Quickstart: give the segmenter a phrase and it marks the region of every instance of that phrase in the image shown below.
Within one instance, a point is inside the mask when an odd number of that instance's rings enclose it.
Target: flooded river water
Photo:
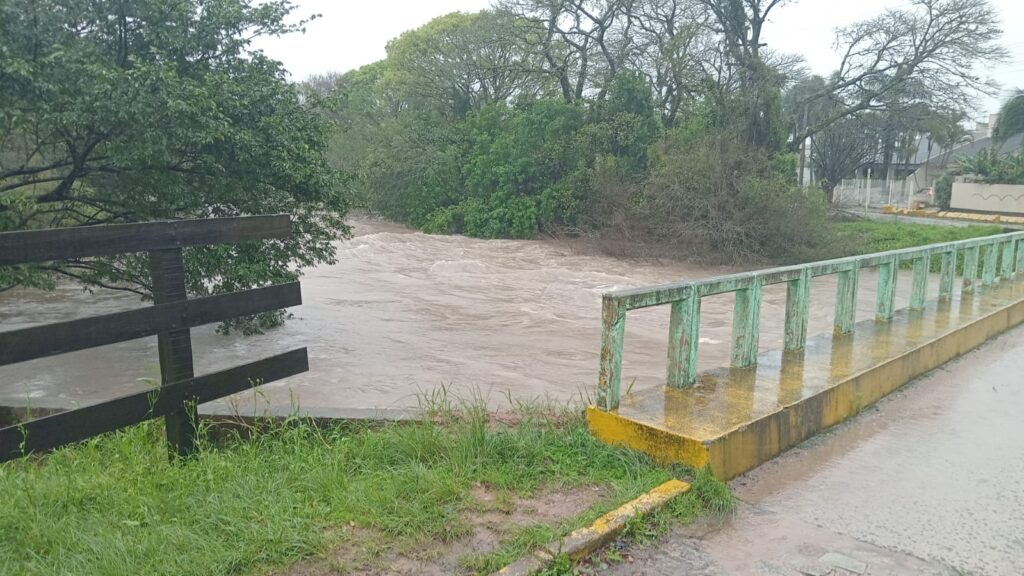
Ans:
[[[311,372],[260,388],[260,399],[273,405],[333,408],[415,408],[419,397],[443,387],[456,396],[482,395],[495,408],[513,400],[580,401],[592,397],[598,370],[601,293],[607,290],[708,277],[734,270],[675,262],[630,261],[593,254],[571,243],[550,240],[522,241],[473,239],[457,236],[433,236],[367,218],[353,220],[355,237],[339,244],[336,264],[310,270],[302,280],[304,305],[292,310],[295,317],[284,326],[260,336],[217,335],[213,325],[192,330],[198,375],[304,345],[309,348]],[[158,376],[155,337],[0,368],[0,405],[76,406],[147,387],[146,379]],[[72,284],[50,292],[18,290],[0,294],[0,331],[139,307],[135,296],[103,290],[90,295]],[[669,310],[663,307],[628,314],[623,382],[636,390],[664,383]],[[699,364],[702,369],[727,364],[732,314],[732,295],[709,297],[703,302]],[[762,309],[761,348],[780,347],[786,289],[775,285],[765,289]],[[811,333],[831,330],[835,286],[832,278],[820,278],[812,291]],[[858,318],[872,316],[875,276],[862,274]],[[898,305],[905,305],[910,279],[901,282]]]

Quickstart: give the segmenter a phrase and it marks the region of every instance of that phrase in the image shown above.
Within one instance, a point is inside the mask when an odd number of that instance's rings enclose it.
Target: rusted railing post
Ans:
[[[737,290],[735,296],[732,336],[731,365],[740,368],[756,365],[757,360],[759,336],[759,325],[761,294],[761,287],[759,279],[755,277],[750,287]]]
[[[939,287],[939,300],[950,300],[952,297],[957,264],[957,251],[956,249],[941,254],[941,261]]]
[[[181,248],[149,251],[149,257],[154,303],[160,304],[187,300],[183,258]],[[190,332],[188,328],[158,333],[158,347],[161,377],[161,387],[192,379],[194,375],[193,359]],[[167,439],[171,453],[180,457],[187,457],[197,450],[196,428],[198,420],[196,404],[193,399],[185,399],[179,408],[165,417]]]
[[[962,287],[962,293],[974,293],[977,282],[980,246],[975,246],[967,247],[964,252],[964,261],[962,277],[963,284]]]
[[[878,268],[878,285],[876,303],[876,320],[883,321],[890,321],[893,315],[895,304],[895,297],[898,275],[898,259],[894,257],[887,262],[880,264]]]
[[[811,278],[808,268],[804,268],[798,279],[787,282],[787,292],[785,326],[785,350],[796,350],[805,348],[808,323]]]
[[[699,340],[700,312],[700,298],[696,290],[690,290],[689,296],[682,300],[672,302],[671,307],[670,329],[668,355],[668,368],[667,381],[669,386],[680,388],[690,386],[696,382],[697,368],[697,356]]]
[[[624,333],[625,329],[625,310],[616,299],[606,295],[602,302],[602,324],[600,368],[596,402],[600,408],[607,411],[617,409],[619,405],[620,395],[620,386]]]
[[[844,334],[853,332],[856,320],[857,299],[859,270],[859,263],[855,262],[848,269],[838,272],[834,328],[835,333]]]
[[[913,264],[912,289],[911,293],[910,306],[911,310],[919,310],[924,309],[927,295],[928,277],[930,262],[930,257],[926,256],[922,256],[914,259]]]

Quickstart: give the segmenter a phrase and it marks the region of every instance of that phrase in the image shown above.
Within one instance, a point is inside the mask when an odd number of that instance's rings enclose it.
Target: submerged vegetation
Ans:
[[[589,435],[581,416],[560,411],[524,409],[505,425],[490,418],[481,406],[439,413],[429,422],[321,429],[303,421],[254,433],[248,438],[233,436],[215,447],[209,440],[195,460],[169,463],[159,423],[150,422],[48,454],[0,465],[0,572],[6,575],[55,574],[267,574],[305,558],[345,557],[344,565],[332,564],[332,570],[372,571],[375,562],[426,547],[462,542],[471,532],[470,518],[483,505],[473,494],[483,486],[499,501],[512,502],[549,490],[598,488],[600,499],[557,523],[532,521],[511,531],[490,552],[460,550],[459,572],[486,573],[671,478],[671,472],[630,451],[604,445]],[[700,472],[694,491],[675,507],[678,518],[731,506],[731,497],[721,484]]]

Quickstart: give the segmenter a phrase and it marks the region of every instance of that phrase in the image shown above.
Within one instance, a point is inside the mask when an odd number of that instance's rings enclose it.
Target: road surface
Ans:
[[[1019,327],[912,383],[851,420],[730,483],[741,504],[735,519],[676,530],[656,546],[631,551],[632,560],[606,570],[609,575],[679,575],[698,576],[834,574],[1019,576],[1024,573],[1024,327]]]

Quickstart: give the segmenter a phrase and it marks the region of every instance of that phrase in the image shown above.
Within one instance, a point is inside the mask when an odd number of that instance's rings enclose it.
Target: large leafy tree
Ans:
[[[198,295],[293,279],[300,269],[333,258],[333,241],[347,232],[342,220],[347,206],[338,174],[326,165],[326,127],[314,94],[302,96],[287,80],[279,63],[250,48],[253,38],[297,31],[304,23],[285,23],[293,7],[288,1],[214,0],[8,0],[0,4],[0,230],[285,212],[293,214],[295,235],[292,240],[198,249],[189,254],[190,290]],[[0,272],[0,290],[19,284],[47,285],[57,275],[70,276],[88,284],[120,287],[147,294],[149,281],[143,257],[128,256],[112,259],[63,262]]]
[[[454,118],[463,118],[471,111],[493,102],[503,102],[517,96],[536,94],[539,89],[536,71],[540,63],[534,55],[523,49],[522,37],[528,34],[532,26],[501,12],[483,11],[475,14],[453,13],[439,17],[419,28],[405,33],[388,44],[388,66],[383,80],[411,107],[428,108]]]

